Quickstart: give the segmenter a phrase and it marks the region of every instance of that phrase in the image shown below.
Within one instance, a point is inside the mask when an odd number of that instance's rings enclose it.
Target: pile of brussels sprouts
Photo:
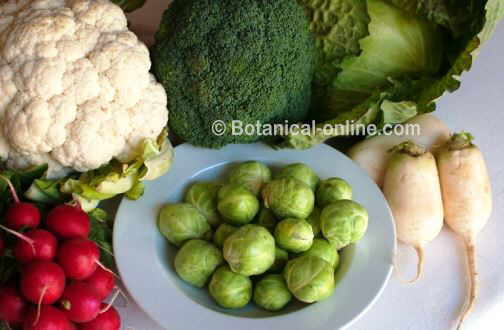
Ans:
[[[208,283],[209,293],[218,304],[225,308],[242,308],[252,299],[258,306],[269,311],[280,311],[292,300],[292,296],[305,303],[311,303],[325,299],[331,295],[335,288],[334,275],[339,263],[338,250],[361,239],[367,229],[368,213],[361,205],[352,200],[352,188],[345,180],[338,178],[320,179],[312,169],[301,163],[287,165],[274,176],[266,165],[255,161],[241,163],[233,168],[226,183],[210,182],[196,182],[185,193],[184,203],[165,205],[160,212],[158,221],[159,229],[169,242],[180,248],[174,262],[176,272],[186,282],[201,289]]]

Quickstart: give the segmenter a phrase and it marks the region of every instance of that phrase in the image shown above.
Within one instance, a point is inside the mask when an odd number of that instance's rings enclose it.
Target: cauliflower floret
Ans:
[[[127,21],[122,9],[107,0],[9,0],[0,4],[0,158],[7,160],[9,166],[19,168],[48,163],[50,176],[64,175],[69,169],[82,172],[95,169],[107,163],[114,158],[124,161],[132,160],[140,142],[147,138],[156,139],[166,124],[168,117],[166,93],[162,87],[149,72],[151,64],[148,50],[127,27]]]

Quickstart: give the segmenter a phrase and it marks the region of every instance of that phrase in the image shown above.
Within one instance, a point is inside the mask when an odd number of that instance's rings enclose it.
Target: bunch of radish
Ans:
[[[475,250],[476,236],[484,227],[491,215],[492,205],[491,185],[484,157],[478,148],[472,143],[473,137],[468,133],[462,132],[451,136],[444,144],[436,146],[431,152],[412,141],[403,142],[393,148],[387,158],[388,163],[383,180],[383,191],[393,213],[396,224],[398,240],[415,248],[419,258],[416,277],[410,282],[418,280],[422,274],[424,259],[423,248],[440,233],[444,222],[459,236],[463,239],[466,246],[468,273],[468,286],[466,302],[458,322],[458,329],[473,308],[478,290]]]
[[[13,255],[20,266],[20,274],[15,281],[0,288],[0,321],[5,322],[12,328],[20,328],[26,330],[69,330],[74,329],[97,330],[119,330],[121,322],[119,315],[112,305],[102,303],[116,288],[116,279],[114,274],[100,263],[100,251],[96,243],[88,239],[91,228],[89,217],[78,205],[64,204],[54,207],[48,214],[45,221],[41,221],[41,215],[38,208],[33,204],[20,201],[13,186],[7,178],[1,177],[10,186],[13,202],[5,213],[5,223],[0,226],[4,231],[15,236],[15,241],[11,247]],[[4,239],[0,235],[0,258],[7,247]],[[118,288],[112,301],[119,292]]]

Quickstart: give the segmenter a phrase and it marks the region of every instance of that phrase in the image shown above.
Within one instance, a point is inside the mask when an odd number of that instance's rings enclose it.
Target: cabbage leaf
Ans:
[[[314,96],[311,117],[318,121],[318,128],[328,125],[343,124],[347,121],[381,126],[387,123],[394,124],[398,108],[389,106],[390,102],[410,105],[401,109],[406,112],[399,117],[408,118],[412,112],[412,103],[416,104],[416,114],[435,111],[435,101],[445,93],[456,91],[460,86],[460,76],[471,68],[474,59],[483,43],[489,39],[498,22],[504,15],[504,5],[502,0],[362,0],[360,7],[343,6],[344,0],[298,0],[304,6],[312,22],[311,28],[321,25],[320,20],[324,21],[326,31],[330,30],[330,22],[325,17],[348,17],[336,11],[363,10],[362,2],[366,3],[365,10],[370,20],[367,29],[368,35],[356,34],[352,42],[337,43],[335,39],[315,31],[319,53],[318,72],[324,79],[314,79]],[[277,147],[305,149],[334,137],[344,136],[344,132],[320,130],[315,130],[309,135],[293,134],[282,137],[273,143]],[[358,38],[360,52],[348,51],[348,45],[354,45]],[[366,17],[363,13],[359,15],[353,11],[351,17]],[[355,19],[346,27],[350,29],[356,25]],[[320,63],[329,58],[329,63]],[[337,25],[345,25],[340,20]],[[332,58],[331,51],[336,55]],[[326,45],[332,43],[332,48]]]

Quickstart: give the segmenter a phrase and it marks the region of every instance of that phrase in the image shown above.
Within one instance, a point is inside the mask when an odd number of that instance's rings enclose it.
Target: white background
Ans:
[[[475,135],[476,141],[486,156],[493,184],[495,206],[493,215],[489,223],[479,237],[477,250],[481,288],[479,301],[473,313],[467,322],[464,329],[471,330],[495,330],[503,328],[504,320],[504,236],[504,66],[504,24],[501,24],[493,38],[487,43],[476,61],[472,70],[464,75],[462,88],[453,94],[445,95],[439,103],[436,114],[445,121],[453,131],[468,130]],[[393,276],[384,293],[371,310],[352,326],[350,330],[446,330],[452,327],[457,316],[464,296],[465,282],[465,271],[462,246],[453,233],[445,229],[440,236],[426,248],[426,264],[424,277],[415,285],[403,285]],[[150,42],[162,12],[168,5],[167,1],[149,0],[147,6],[130,16],[132,27],[146,42]],[[126,308],[119,308],[123,318],[125,328],[140,330],[157,330],[162,329],[147,318],[133,302]],[[416,259],[412,251],[404,246],[400,246],[400,263],[403,272],[412,275]],[[169,310],[170,301],[163,302],[162,297],[156,297]]]

